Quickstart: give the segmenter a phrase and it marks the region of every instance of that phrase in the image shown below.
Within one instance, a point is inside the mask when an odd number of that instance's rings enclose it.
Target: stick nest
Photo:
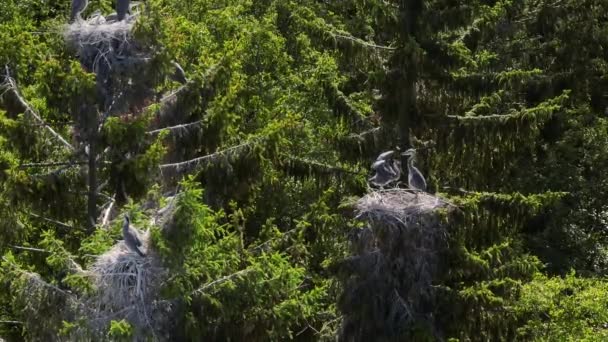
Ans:
[[[100,14],[95,14],[85,20],[79,20],[64,27],[64,38],[67,45],[75,51],[85,71],[96,73],[97,89],[99,94],[103,100],[102,109],[108,114],[121,113],[140,110],[150,103],[156,79],[149,65],[151,60],[150,56],[152,52],[137,42],[132,33],[139,14],[135,14],[122,21],[108,20]]]
[[[64,30],[64,38],[68,45],[76,50],[82,64],[90,71],[97,72],[104,63],[111,65],[115,64],[119,61],[141,55],[142,51],[134,42],[131,34],[137,15],[131,16],[122,21],[107,21],[102,15],[96,14],[86,20],[78,21],[66,26]]]
[[[422,325],[428,328],[430,333],[438,338],[440,334],[434,324],[432,313],[434,297],[432,286],[442,268],[440,256],[446,245],[447,228],[438,213],[439,209],[452,209],[451,205],[437,197],[424,193],[417,193],[399,188],[372,192],[360,199],[356,204],[357,218],[367,222],[367,227],[352,231],[350,238],[352,255],[339,265],[344,284],[344,291],[339,301],[339,306],[344,315],[340,336],[340,340],[362,340],[369,336],[375,336],[379,339],[394,340],[412,339],[410,328]]]
[[[129,249],[122,240],[107,252],[99,256],[89,269],[95,288],[95,292],[88,300],[88,306],[93,312],[89,320],[92,329],[101,333],[106,332],[111,320],[126,319],[135,329],[136,339],[153,338],[153,340],[163,340],[167,338],[165,329],[171,309],[170,303],[162,300],[157,300],[159,291],[163,283],[167,278],[167,270],[161,266],[159,257],[154,251],[148,248],[149,242],[149,232],[140,235],[143,250],[147,253],[146,257],[142,257]]]

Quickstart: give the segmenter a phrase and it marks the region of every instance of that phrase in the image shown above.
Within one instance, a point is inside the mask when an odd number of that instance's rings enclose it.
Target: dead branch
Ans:
[[[315,161],[302,158],[295,157],[284,154],[282,156],[287,160],[303,164],[308,166],[312,168],[312,167],[323,170],[328,173],[334,173],[334,172],[351,174],[358,175],[362,174],[361,172],[357,172],[345,169],[340,167],[322,163]]]
[[[85,165],[88,163],[86,162],[79,162],[72,161],[68,162],[60,162],[38,163],[28,163],[19,165],[19,169],[34,168],[54,167],[57,166],[67,166],[69,167],[79,165]]]
[[[45,217],[41,216],[31,212],[27,212],[27,214],[33,217],[38,218],[43,220],[57,225],[62,227],[70,229],[74,229],[74,227],[66,223],[55,220]]]
[[[9,247],[19,250],[30,251],[44,253],[51,253],[50,251],[42,249],[29,247],[19,246],[12,245]]]
[[[199,125],[203,123],[203,120],[199,120],[194,122],[162,128],[146,132],[146,134],[151,135],[155,135],[163,131],[168,131],[172,132],[174,131],[187,129],[189,127],[195,126]]]
[[[202,163],[207,161],[212,160],[231,152],[247,148],[251,146],[255,142],[249,141],[244,143],[234,146],[228,148],[211,154],[193,159],[187,161],[176,163],[166,164],[160,165],[161,173],[166,170],[170,169],[174,169],[179,172],[184,168],[187,170],[189,170],[196,167]]]
[[[192,294],[197,293],[201,293],[208,289],[209,288],[213,287],[213,286],[221,284],[234,278],[240,276],[245,275],[254,271],[254,269],[245,269],[223,277],[208,283],[197,289],[192,292]]]
[[[102,227],[105,227],[108,222],[111,211],[115,202],[115,199],[116,195],[114,195],[108,207],[105,211],[101,224]]]
[[[297,229],[295,228],[281,234],[281,236],[268,240],[254,247],[249,249],[249,253],[256,253],[260,251],[266,251],[268,246],[269,245],[273,242],[277,240],[282,240],[288,237],[297,231]]]

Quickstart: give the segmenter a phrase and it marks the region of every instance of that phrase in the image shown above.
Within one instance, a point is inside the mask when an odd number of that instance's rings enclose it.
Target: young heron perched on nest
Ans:
[[[140,247],[142,247],[142,243],[139,238],[137,233],[134,229],[130,227],[130,221],[129,217],[126,213],[124,216],[123,230],[122,228],[123,236],[124,240],[127,247],[138,254],[142,257],[147,256],[141,251]]]
[[[425,179],[420,170],[414,166],[416,154],[416,149],[409,149],[401,154],[407,156],[408,156],[408,184],[409,188],[415,190],[426,191],[427,184]]]
[[[380,154],[376,160],[371,167],[375,173],[369,180],[372,184],[379,187],[383,187],[388,185],[399,180],[401,176],[400,162],[394,158],[394,151],[392,150]]]

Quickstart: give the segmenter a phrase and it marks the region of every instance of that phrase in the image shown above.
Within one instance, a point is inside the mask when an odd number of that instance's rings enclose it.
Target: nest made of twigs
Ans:
[[[422,322],[430,327],[435,336],[439,330],[432,320],[432,303],[434,299],[433,283],[444,267],[441,261],[441,254],[444,249],[447,235],[447,226],[437,211],[444,208],[450,209],[451,205],[439,198],[426,193],[415,193],[410,189],[395,189],[374,191],[361,198],[356,204],[357,218],[368,222],[366,227],[352,231],[350,238],[352,255],[340,265],[345,288],[339,300],[339,306],[344,315],[339,340],[362,340],[374,335],[378,340],[401,340],[409,338],[408,329]]]
[[[89,322],[94,330],[102,332],[107,328],[111,320],[127,320],[135,329],[136,336],[144,337],[151,333],[157,339],[156,333],[166,320],[167,302],[158,300],[158,292],[167,276],[167,271],[160,263],[158,255],[148,248],[149,234],[145,233],[140,236],[143,246],[143,250],[147,252],[146,257],[142,257],[132,251],[121,241],[105,253],[99,256],[89,269],[96,291],[88,298],[87,302],[93,313],[89,318]]]

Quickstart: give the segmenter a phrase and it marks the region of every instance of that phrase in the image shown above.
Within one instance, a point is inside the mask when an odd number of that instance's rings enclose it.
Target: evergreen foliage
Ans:
[[[396,334],[381,335],[384,339],[495,340],[599,340],[606,338],[605,277],[608,272],[607,197],[603,195],[608,163],[606,34],[608,5],[601,1],[495,1],[347,0],[343,1],[241,0],[146,1],[136,7],[127,22],[103,22],[114,6],[110,0],[91,2],[83,15],[86,22],[68,25],[69,1],[53,2],[2,0],[0,18],[0,337],[9,340],[235,340],[242,341],[366,339],[377,327],[391,327]],[[436,255],[384,248],[380,225],[364,228],[354,217],[353,198],[370,199],[366,183],[371,162],[382,150],[414,147],[431,193],[443,204],[415,214],[417,220],[431,217],[441,233]],[[123,214],[128,212],[144,235],[149,257],[138,260],[119,240]],[[426,297],[412,306],[422,314],[386,322],[386,317],[405,292],[420,288]],[[124,277],[144,271],[152,275],[143,286],[112,278],[119,265]],[[408,265],[418,260],[432,260],[433,271],[420,282]],[[359,250],[348,239],[372,231],[378,244]],[[378,251],[387,259],[373,264],[384,272],[370,274],[361,261]],[[182,65],[188,81],[174,82],[173,60]],[[426,241],[424,231],[412,230],[405,246]],[[395,292],[372,308],[366,305],[372,296]],[[407,273],[387,267],[401,257]],[[356,324],[359,334],[345,334]]]

